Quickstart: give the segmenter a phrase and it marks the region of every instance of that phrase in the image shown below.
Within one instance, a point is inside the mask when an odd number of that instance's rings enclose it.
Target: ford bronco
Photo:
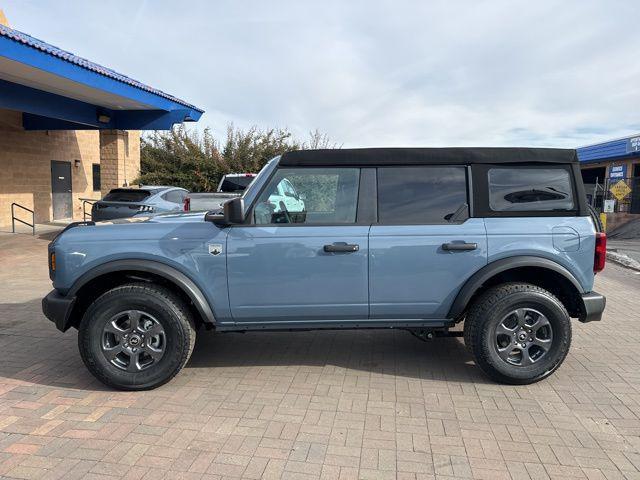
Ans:
[[[463,338],[477,365],[496,381],[522,385],[543,379],[562,365],[571,344],[571,317],[583,322],[601,320],[606,298],[593,291],[594,274],[604,268],[606,239],[588,208],[575,150],[516,148],[449,148],[445,149],[350,149],[293,151],[269,161],[242,196],[225,203],[223,212],[166,214],[109,222],[79,222],[68,226],[49,246],[49,267],[54,290],[43,299],[43,312],[61,331],[77,327],[80,354],[89,370],[101,381],[113,387],[133,390],[157,387],[174,377],[189,360],[199,327],[220,331],[339,329],[369,328],[405,329],[423,338],[457,333],[456,325],[463,322]]]

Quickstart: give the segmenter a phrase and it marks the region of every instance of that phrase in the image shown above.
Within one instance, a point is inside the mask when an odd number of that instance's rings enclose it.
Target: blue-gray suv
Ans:
[[[562,364],[571,343],[571,317],[583,322],[601,320],[606,298],[593,291],[594,275],[604,267],[607,240],[588,207],[575,150],[515,148],[449,148],[445,149],[350,149],[295,151],[270,160],[243,195],[224,204],[224,212],[172,213],[108,222],[82,222],[68,226],[49,246],[50,275],[55,289],[43,299],[43,312],[62,331],[77,327],[80,354],[90,371],[101,381],[113,387],[132,390],[153,388],[173,378],[189,360],[198,328],[220,331],[337,329],[371,328],[407,330],[422,339],[461,333],[477,365],[495,381],[524,385],[547,377]]]

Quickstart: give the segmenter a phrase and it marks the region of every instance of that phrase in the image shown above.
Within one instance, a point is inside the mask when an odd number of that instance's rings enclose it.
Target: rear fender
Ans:
[[[575,288],[579,294],[586,293],[583,288],[573,274],[563,266],[551,260],[542,257],[528,256],[517,256],[498,260],[487,265],[481,269],[468,279],[456,297],[448,314],[448,318],[457,319],[463,314],[474,295],[485,283],[493,277],[503,272],[517,268],[528,267],[534,267],[547,269],[559,274],[568,280]]]

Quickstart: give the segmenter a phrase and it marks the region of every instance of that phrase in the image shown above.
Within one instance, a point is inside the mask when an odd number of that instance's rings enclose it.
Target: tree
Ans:
[[[331,143],[326,135],[317,131],[311,132],[309,142],[299,142],[287,129],[261,129],[253,127],[245,131],[236,128],[230,123],[224,144],[215,139],[208,128],[201,133],[196,130],[189,132],[181,125],[169,131],[153,133],[142,138],[141,149],[141,175],[133,183],[142,184],[169,185],[182,187],[191,191],[200,192],[215,191],[223,174],[235,172],[258,172],[268,160],[287,151],[312,148],[336,148],[337,145]]]

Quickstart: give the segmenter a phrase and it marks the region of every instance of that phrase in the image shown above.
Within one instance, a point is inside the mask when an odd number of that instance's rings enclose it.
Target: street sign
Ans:
[[[622,178],[626,178],[627,166],[626,164],[621,164],[623,165],[613,165],[609,167],[609,178],[611,179]]]
[[[604,206],[603,211],[606,213],[612,213],[614,212],[615,200],[610,199],[608,200],[604,200]]]
[[[624,180],[620,180],[609,188],[610,192],[620,201],[621,201],[633,190],[628,186]]]
[[[631,153],[640,151],[640,137],[632,137],[634,138],[629,138],[627,141],[626,147],[626,151],[627,153]]]

